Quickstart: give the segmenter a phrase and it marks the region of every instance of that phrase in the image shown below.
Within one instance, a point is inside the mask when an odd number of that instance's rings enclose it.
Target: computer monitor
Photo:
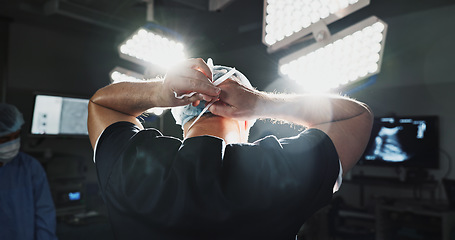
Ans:
[[[388,166],[395,167],[401,166],[407,168],[414,168],[437,169],[439,166],[439,121],[437,116],[411,116],[409,117],[387,117],[375,118],[372,131],[371,137],[363,156],[359,162],[360,165]]]
[[[35,98],[31,128],[31,135],[59,135],[80,136],[84,136],[88,135],[87,125],[88,107],[89,99],[62,96],[43,94],[36,94]]]

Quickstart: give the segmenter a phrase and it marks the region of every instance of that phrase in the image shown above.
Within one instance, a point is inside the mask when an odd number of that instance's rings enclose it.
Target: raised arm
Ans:
[[[168,72],[163,80],[158,79],[149,81],[137,82],[124,82],[109,85],[97,91],[90,100],[88,107],[88,125],[89,137],[93,148],[97,139],[104,129],[115,122],[124,121],[132,122],[142,129],[142,125],[136,118],[148,109],[156,107],[169,107],[185,105],[191,103],[195,104],[202,99],[209,101],[214,98],[217,98],[220,90],[211,83],[210,75],[210,70],[202,59],[190,59],[175,67],[172,71]],[[174,92],[179,95],[190,92],[197,92],[198,94],[181,99],[175,98]]]
[[[372,127],[373,115],[371,111],[367,105],[349,98],[336,95],[309,95],[301,95],[271,94],[246,88],[233,81],[229,81],[221,85],[220,102],[212,106],[209,110],[214,114],[244,120],[254,118],[270,118],[288,121],[297,124],[312,128],[317,128],[325,132],[331,139],[334,144],[341,161],[344,173],[351,169],[360,158],[368,142]]]

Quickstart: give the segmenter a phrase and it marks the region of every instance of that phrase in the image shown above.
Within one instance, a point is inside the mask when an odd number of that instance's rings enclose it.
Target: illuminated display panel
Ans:
[[[87,125],[88,107],[89,99],[47,95],[39,95],[41,94],[35,96],[35,101],[32,121],[31,130],[31,134],[38,135],[78,135],[83,136],[88,135]]]
[[[388,117],[376,118],[374,122],[371,137],[364,154],[359,164],[361,165],[384,166],[396,167],[400,166],[412,168],[424,168],[435,169],[439,167],[439,121],[437,116],[412,116],[410,117]]]

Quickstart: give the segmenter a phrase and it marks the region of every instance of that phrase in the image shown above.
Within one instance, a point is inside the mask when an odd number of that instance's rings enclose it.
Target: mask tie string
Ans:
[[[219,78],[214,82],[212,83],[216,86],[220,84],[226,80],[234,74],[235,74],[237,70],[234,68],[231,69],[231,70]],[[191,128],[200,118],[209,108],[211,106],[218,100],[216,99],[208,103],[202,111],[197,117],[191,124],[188,128],[189,131]],[[213,74],[213,69],[212,71],[212,76]]]

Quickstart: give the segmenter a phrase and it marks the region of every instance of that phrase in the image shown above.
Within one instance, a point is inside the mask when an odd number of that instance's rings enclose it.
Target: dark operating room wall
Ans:
[[[10,68],[9,79],[9,87],[12,89],[18,89],[30,91],[42,91],[59,92],[83,96],[87,96],[97,89],[109,83],[109,77],[107,73],[110,71],[118,58],[114,46],[114,41],[110,40],[108,36],[103,36],[89,32],[84,33],[71,31],[62,27],[54,28],[33,25],[22,23],[12,23],[10,27],[9,68]]]
[[[4,102],[5,101],[7,84],[7,65],[8,41],[8,37],[9,33],[8,30],[9,20],[5,18],[0,18],[0,102]]]
[[[98,33],[93,31],[86,31],[69,27],[55,26],[40,24],[17,22],[10,22],[9,27],[7,69],[7,82],[6,101],[17,106],[24,116],[25,124],[22,129],[22,149],[38,158],[47,170],[53,169],[51,174],[48,170],[48,178],[53,179],[52,175],[71,174],[83,177],[88,187],[92,186],[96,188],[97,184],[95,168],[92,159],[92,151],[88,137],[38,137],[29,135],[34,101],[34,96],[36,92],[88,98],[98,89],[109,84],[109,73],[119,62],[115,47],[115,34]],[[55,159],[64,159],[59,161],[66,161],[66,159],[77,159],[77,169],[68,169],[60,162],[56,164]]]

